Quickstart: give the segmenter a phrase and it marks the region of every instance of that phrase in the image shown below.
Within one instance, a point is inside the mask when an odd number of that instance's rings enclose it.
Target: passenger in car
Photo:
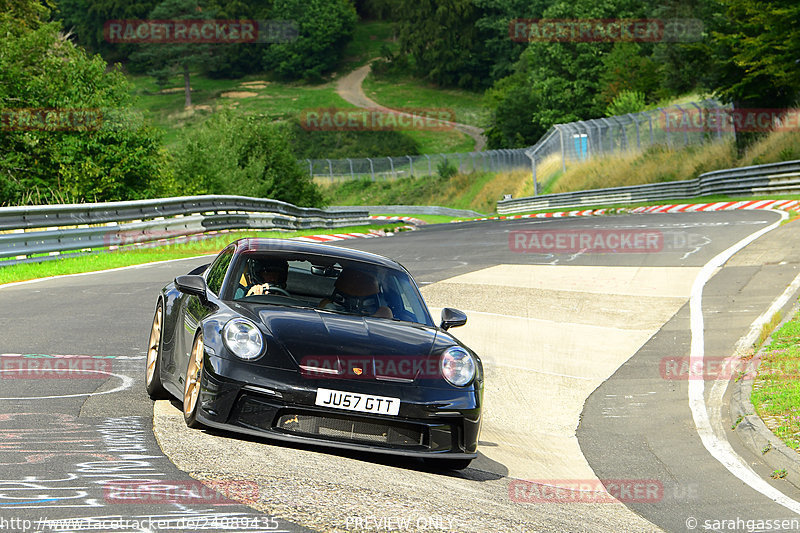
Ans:
[[[380,287],[378,281],[374,275],[363,271],[350,268],[346,268],[341,273],[335,283],[333,294],[320,302],[319,307],[326,309],[330,309],[383,318],[393,318],[392,312],[388,307],[380,305],[379,299]]]

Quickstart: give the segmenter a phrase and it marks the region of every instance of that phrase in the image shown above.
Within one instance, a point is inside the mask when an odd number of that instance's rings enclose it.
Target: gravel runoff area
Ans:
[[[168,401],[158,401],[155,408],[154,429],[160,446],[177,467],[201,481],[248,480],[258,483],[257,500],[241,502],[257,510],[321,531],[368,531],[389,530],[475,532],[596,531],[658,531],[653,525],[627,511],[621,503],[528,504],[511,501],[509,494],[510,479],[471,468],[461,472],[427,472],[419,461],[377,456],[359,458],[358,454],[323,451],[304,447],[281,444],[224,433],[192,430],[185,426],[180,409]]]

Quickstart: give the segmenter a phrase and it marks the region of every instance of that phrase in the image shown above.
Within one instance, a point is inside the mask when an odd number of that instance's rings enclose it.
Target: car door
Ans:
[[[209,301],[204,301],[200,297],[192,295],[183,295],[182,302],[180,331],[176,332],[180,338],[179,347],[175,352],[176,358],[176,369],[175,373],[178,377],[178,383],[181,388],[185,386],[185,375],[194,338],[197,331],[203,319],[213,312],[213,305],[209,305]],[[206,272],[205,276],[209,300],[218,300],[223,283],[234,256],[235,248],[231,246],[221,252]]]

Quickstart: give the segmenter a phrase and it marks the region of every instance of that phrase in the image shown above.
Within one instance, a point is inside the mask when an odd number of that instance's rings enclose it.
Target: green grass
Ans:
[[[800,449],[800,312],[773,333],[770,343],[764,350],[751,396],[751,400],[759,416],[766,419],[771,430],[790,447],[796,450]]]
[[[482,94],[458,89],[441,89],[414,78],[391,75],[385,75],[377,76],[371,73],[366,79],[363,86],[366,95],[382,105],[392,108],[446,109],[454,111],[457,122],[477,126],[483,126],[488,116],[489,110],[484,106]]]
[[[457,153],[470,152],[474,149],[475,143],[471,137],[456,130],[440,131],[412,130],[401,131],[405,135],[409,137],[417,143],[422,154]]]
[[[180,142],[182,132],[187,128],[197,127],[214,111],[225,108],[232,108],[244,113],[262,115],[268,120],[278,120],[297,116],[303,111],[324,108],[356,108],[337,95],[334,82],[315,85],[275,82],[251,76],[238,80],[212,80],[196,75],[192,79],[192,94],[193,110],[184,109],[184,91],[162,93],[152,78],[144,76],[131,77],[133,92],[137,99],[136,107],[148,118],[165,131],[165,143],[168,147]],[[455,130],[438,131],[412,130],[393,133],[409,138],[417,146],[420,153],[431,153],[468,152],[474,148],[474,142],[470,137]],[[355,146],[349,157],[363,157],[389,155],[362,152]],[[168,89],[182,88],[182,77],[174,77],[167,85]],[[311,135],[330,136],[336,132],[311,132]],[[261,82],[267,86],[247,86],[247,82]],[[230,93],[252,93],[235,95]]]
[[[228,244],[239,238],[250,237],[262,237],[285,238],[309,235],[336,233],[367,233],[371,230],[392,230],[400,225],[391,223],[383,225],[359,226],[330,229],[314,229],[291,232],[270,231],[266,232],[233,232],[202,240],[153,248],[128,248],[112,251],[104,251],[94,254],[69,256],[68,254],[56,260],[49,260],[38,263],[22,263],[4,267],[0,261],[0,284],[23,281],[45,277],[97,271],[161,261],[193,257],[217,253]]]
[[[281,119],[298,114],[303,110],[334,107],[342,108],[354,107],[337,95],[334,83],[315,85],[284,83],[269,81],[261,77],[250,76],[237,80],[215,80],[196,75],[191,78],[193,110],[184,109],[184,91],[162,93],[152,77],[138,76],[128,78],[133,82],[133,93],[137,98],[136,107],[157,125],[166,131],[165,142],[168,146],[178,142],[182,129],[196,126],[216,110],[224,108],[233,108],[246,113],[263,115],[267,119]],[[167,89],[183,88],[183,77],[174,77],[167,85]],[[261,82],[267,86],[247,86],[247,82]],[[249,95],[232,95],[228,93],[252,93]]]
[[[497,201],[501,199],[503,194],[512,190],[515,182],[519,179],[516,174],[473,173],[469,174],[459,174],[447,179],[436,176],[429,176],[391,180],[382,180],[358,179],[325,186],[323,191],[330,205],[436,205],[460,209],[471,209],[481,213],[490,213],[495,211]]]

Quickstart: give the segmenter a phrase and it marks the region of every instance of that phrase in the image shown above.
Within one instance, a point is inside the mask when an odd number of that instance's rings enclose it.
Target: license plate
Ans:
[[[400,398],[385,397],[340,391],[321,388],[317,390],[315,404],[318,406],[375,414],[394,415],[398,415],[400,404]]]

